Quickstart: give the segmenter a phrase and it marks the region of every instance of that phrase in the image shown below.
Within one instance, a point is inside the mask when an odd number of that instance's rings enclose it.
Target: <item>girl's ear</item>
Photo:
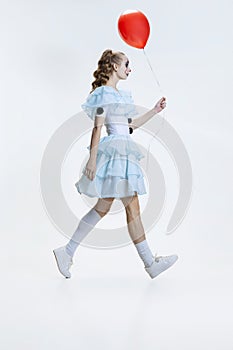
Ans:
[[[117,71],[118,66],[114,63],[113,66],[114,71]]]

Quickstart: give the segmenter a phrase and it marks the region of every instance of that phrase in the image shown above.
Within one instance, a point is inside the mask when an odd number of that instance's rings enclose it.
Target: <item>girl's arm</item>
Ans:
[[[96,161],[98,146],[101,134],[101,131],[102,125],[98,126],[94,126],[92,131],[90,147],[90,159]]]
[[[85,175],[91,180],[93,180],[95,176],[96,172],[96,162],[98,147],[99,142],[101,134],[101,129],[103,125],[105,117],[96,117],[95,119],[95,123],[92,132],[90,148],[90,156],[85,168],[84,175]]]
[[[138,117],[133,119],[131,123],[130,122],[129,127],[133,127],[131,128],[135,129],[139,128],[142,125],[144,124],[152,118],[157,112],[152,108],[152,109],[147,112],[144,114]]]
[[[94,126],[92,132],[90,148],[90,158],[96,161],[98,146],[99,141],[100,139],[102,126],[103,126],[105,118],[105,114],[104,116],[96,116],[94,122]]]
[[[156,114],[162,111],[166,106],[166,98],[164,97],[162,97],[156,104],[153,108],[144,114],[138,117],[133,119],[131,123],[130,122],[129,127],[131,127],[134,129],[138,128],[142,125],[146,123],[148,121]]]

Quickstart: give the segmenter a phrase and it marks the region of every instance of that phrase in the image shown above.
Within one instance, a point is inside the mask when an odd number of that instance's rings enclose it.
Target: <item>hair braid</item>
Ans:
[[[98,68],[94,71],[93,75],[95,79],[92,83],[92,93],[96,88],[106,84],[114,70],[113,66],[114,62],[116,64],[120,64],[122,60],[122,56],[125,53],[121,52],[113,52],[112,50],[108,49],[107,48],[102,54],[98,62]]]

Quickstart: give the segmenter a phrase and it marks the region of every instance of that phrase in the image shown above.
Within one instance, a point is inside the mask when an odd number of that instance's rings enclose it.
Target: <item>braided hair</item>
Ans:
[[[106,49],[102,54],[98,62],[98,68],[94,71],[93,75],[95,79],[92,83],[92,90],[90,93],[94,91],[96,88],[106,84],[114,69],[113,64],[120,64],[122,60],[122,56],[125,53],[121,52],[114,52],[110,49]]]

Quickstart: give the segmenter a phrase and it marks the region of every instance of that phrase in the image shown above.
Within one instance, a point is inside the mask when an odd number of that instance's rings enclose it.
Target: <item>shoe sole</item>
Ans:
[[[60,268],[56,254],[54,250],[53,249],[53,253],[55,257],[57,265],[58,268],[60,273],[66,278],[67,278],[67,279],[71,277],[72,276],[69,277],[64,275]]]

